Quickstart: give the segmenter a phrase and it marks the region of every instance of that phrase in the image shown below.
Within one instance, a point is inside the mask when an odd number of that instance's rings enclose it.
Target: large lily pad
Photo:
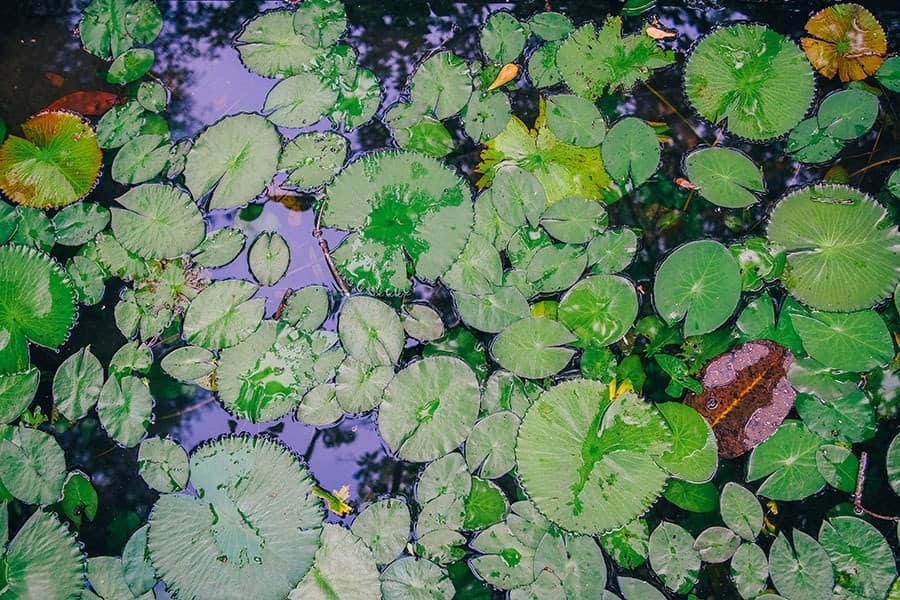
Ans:
[[[248,22],[235,41],[241,60],[248,69],[266,77],[285,77],[309,70],[313,62],[323,54],[323,50],[310,45],[307,39],[295,32],[294,23],[295,13],[285,10],[277,10],[264,13]]]
[[[66,474],[65,455],[53,436],[42,431],[25,427],[19,427],[11,432],[8,439],[0,439],[0,481],[12,496],[24,502],[32,504],[49,505],[60,499]]]
[[[461,444],[474,425],[480,403],[479,387],[474,372],[462,361],[454,357],[427,357],[401,370],[387,388],[379,410],[378,421],[379,429],[389,449],[405,460],[414,461],[428,461],[441,457]]]
[[[814,307],[832,311],[847,311],[868,308],[891,294],[900,277],[898,262],[900,235],[882,206],[866,195],[852,187],[840,185],[819,185],[800,189],[782,198],[772,212],[767,233],[769,240],[785,248],[787,252],[787,265],[780,279],[795,298]]]
[[[753,450],[748,465],[747,481],[753,481],[768,476],[757,491],[758,494],[775,500],[799,500],[811,495],[820,490],[825,483],[817,468],[816,453],[825,441],[806,429],[800,422],[787,420],[781,425],[774,435]]]
[[[461,252],[473,223],[473,208],[468,187],[455,173],[433,158],[407,152],[381,152],[367,155],[348,166],[326,189],[327,198],[321,214],[324,225],[355,232],[332,252],[338,269],[354,286],[377,292],[397,293],[409,288],[407,269],[424,280],[431,281],[444,274]]]
[[[782,135],[798,124],[809,108],[815,91],[813,72],[800,49],[786,37],[762,25],[738,24],[718,29],[705,37],[694,47],[688,59],[684,72],[685,91],[690,102],[703,117],[715,124],[724,123],[727,130],[739,136],[753,140],[765,140]]]
[[[541,512],[565,529],[587,534],[600,533],[620,528],[648,509],[662,491],[667,474],[654,460],[672,448],[670,430],[654,407],[631,394],[624,395],[611,402],[608,388],[598,382],[583,380],[563,382],[542,394],[527,412],[520,427],[516,449],[517,465],[523,488]]]
[[[191,483],[197,495],[173,494],[160,496],[151,514],[147,548],[157,573],[174,595],[184,600],[253,597],[262,600],[283,600],[310,568],[320,540],[322,514],[319,502],[312,494],[312,482],[303,465],[281,444],[267,439],[232,436],[205,445],[194,451],[190,461]]]
[[[95,133],[88,123],[76,114],[60,111],[41,112],[25,121],[21,126],[25,138],[10,135],[0,147],[0,188],[6,196],[18,204],[39,208],[58,208],[80,200],[91,191],[98,180],[102,157]]]
[[[833,566],[838,588],[847,593],[870,598],[884,597],[897,576],[897,570],[890,545],[876,528],[862,519],[850,516],[838,516],[823,522],[819,532],[819,540]]]
[[[0,246],[0,372],[19,372],[29,365],[28,341],[44,347],[55,349],[65,342],[75,319],[75,295],[65,271],[50,257],[38,251],[18,245]]]

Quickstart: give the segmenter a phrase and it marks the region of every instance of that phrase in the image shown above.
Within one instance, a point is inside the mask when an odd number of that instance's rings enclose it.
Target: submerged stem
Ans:
[[[851,497],[853,501],[855,514],[866,514],[875,518],[888,521],[896,522],[900,521],[900,517],[883,515],[874,512],[867,509],[862,506],[863,494],[863,487],[865,479],[865,473],[868,458],[867,453],[863,451],[860,457],[855,490]]]
[[[321,218],[322,206],[317,213],[315,227],[312,234],[317,240],[333,278],[342,291],[345,296],[350,296],[350,291],[349,287],[337,269],[331,257],[328,243],[323,236],[321,228]]]

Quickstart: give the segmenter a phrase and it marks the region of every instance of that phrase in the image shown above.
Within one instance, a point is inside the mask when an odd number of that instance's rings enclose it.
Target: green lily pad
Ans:
[[[396,311],[386,304],[376,299],[364,296],[355,296],[347,299],[341,309],[338,326],[341,343],[348,355],[363,363],[378,366],[394,366],[398,361],[405,342],[405,336],[400,319]]]
[[[2,600],[44,600],[51,598],[78,600],[84,588],[84,557],[75,536],[61,523],[53,513],[38,509],[31,515],[8,545],[3,560],[5,567],[4,587],[0,594]]]
[[[325,51],[307,44],[308,39],[296,33],[294,25],[295,13],[287,10],[277,10],[264,13],[249,21],[235,40],[240,59],[248,69],[265,77],[286,77],[310,70],[314,63]],[[315,35],[312,30],[306,35]]]
[[[713,331],[725,322],[733,313],[740,298],[741,284],[739,268],[729,251],[719,243],[711,240],[698,240],[680,246],[666,258],[657,270],[654,285],[654,303],[657,311],[671,326],[684,318],[684,336],[699,335]]]
[[[197,265],[208,267],[218,267],[223,266],[233,261],[243,249],[246,239],[245,233],[235,228],[225,227],[212,232],[197,248],[193,260]]]
[[[855,455],[845,447],[827,444],[819,448],[816,455],[816,461],[819,472],[828,484],[836,489],[850,493],[855,491],[859,462]]]
[[[576,380],[562,383],[545,392],[528,410],[519,429],[516,451],[518,470],[523,488],[541,512],[567,530],[588,534],[610,531],[623,526],[648,509],[662,491],[667,474],[654,460],[672,448],[669,429],[655,408],[631,394],[623,395],[611,403],[607,387],[595,381]]]
[[[325,322],[330,310],[330,300],[327,288],[320,285],[311,285],[292,292],[283,303],[279,319],[288,323],[300,330],[309,333],[316,330]]]
[[[851,443],[862,442],[872,438],[876,431],[875,413],[871,402],[867,395],[860,390],[855,390],[838,398],[825,400],[810,394],[799,393],[795,401],[795,407],[806,427],[824,439],[838,442]]]
[[[714,511],[717,505],[718,491],[711,482],[697,484],[673,478],[667,482],[663,495],[665,499],[681,509],[694,513],[708,513]]]
[[[347,26],[347,19],[344,4],[339,0],[308,0],[298,6],[293,17],[293,23],[294,31],[312,46],[325,47],[334,44],[343,34]]]
[[[67,476],[63,488],[63,495],[60,505],[63,512],[76,527],[80,527],[85,517],[92,521],[96,517],[99,499],[89,477],[80,471],[71,471]]]
[[[12,431],[8,438],[0,440],[0,480],[10,495],[23,502],[45,506],[56,502],[61,498],[66,472],[65,456],[62,449],[52,435],[36,429],[21,426]]]
[[[546,115],[547,125],[557,138],[564,143],[576,146],[589,148],[599,145],[603,140],[606,134],[606,123],[595,104],[581,96],[561,94],[547,97],[546,102]]]
[[[867,308],[890,295],[900,276],[900,270],[896,269],[899,233],[891,224],[884,207],[852,187],[840,185],[818,185],[801,189],[782,198],[772,212],[767,233],[769,240],[784,247],[787,252],[787,265],[780,279],[795,298],[816,308],[833,311],[847,311]]]
[[[507,473],[515,467],[515,442],[520,420],[514,412],[504,410],[488,415],[477,422],[466,440],[465,451],[466,461],[471,472],[488,479],[497,478]]]
[[[290,261],[290,250],[287,243],[282,236],[274,232],[261,232],[251,245],[248,254],[248,260],[251,273],[262,286],[273,286],[286,274]]]
[[[0,373],[0,424],[7,424],[12,422],[20,416],[30,405],[34,398],[38,388],[40,372],[37,368],[32,367],[21,372],[7,373]]]
[[[101,424],[111,438],[122,445],[129,448],[137,445],[145,435],[151,420],[154,401],[147,384],[144,380],[131,375],[122,377],[111,376],[103,386],[97,404],[97,413]]]
[[[563,346],[578,339],[566,327],[555,321],[539,317],[529,317],[513,323],[497,335],[491,346],[491,353],[497,362],[504,368],[523,377],[537,379],[556,374],[566,366],[574,354],[574,350]]]
[[[744,598],[757,597],[765,588],[769,576],[768,563],[765,553],[758,545],[751,543],[743,543],[735,552],[731,559],[730,572],[732,579],[739,594]]]
[[[167,136],[147,134],[137,136],[124,144],[116,154],[112,167],[112,176],[114,180],[124,184],[133,184],[145,182],[160,176],[169,162],[171,147]]]
[[[161,368],[173,378],[188,383],[195,382],[211,374],[216,368],[215,356],[207,349],[196,346],[184,346],[173,351],[166,355],[160,363]]]
[[[782,532],[773,542],[769,552],[769,572],[776,589],[787,598],[807,599],[811,600],[831,596],[833,583],[832,567],[828,556],[822,546],[812,537],[795,528],[793,532],[793,548]]]
[[[458,113],[466,106],[472,93],[472,80],[468,66],[460,57],[445,51],[431,55],[418,67],[410,81],[410,93],[416,104],[433,111],[437,119],[446,119]]]
[[[705,419],[695,410],[688,405],[674,402],[658,403],[657,408],[665,420],[671,432],[672,449],[656,459],[657,464],[681,480],[693,483],[705,483],[715,475],[718,465],[717,444],[715,434]]]
[[[798,160],[806,163],[817,164],[824,163],[836,157],[844,147],[843,141],[827,135],[824,129],[819,126],[817,118],[813,117],[805,119],[792,129],[788,137],[786,148],[787,152],[791,154]]]
[[[180,444],[168,438],[151,437],[146,439],[141,443],[137,458],[140,475],[151,488],[162,493],[174,492],[184,489],[189,479],[189,466],[187,454]]]
[[[113,84],[126,84],[137,80],[144,76],[152,67],[155,60],[155,56],[153,51],[145,48],[130,48],[115,58],[109,68],[107,75],[107,82]]]
[[[401,500],[393,498],[389,498],[372,503],[366,507],[354,520],[351,526],[351,532],[367,544],[372,551],[376,562],[380,565],[385,565],[391,562],[401,554],[407,542],[410,532],[411,521],[409,509],[406,503]]]
[[[407,268],[424,280],[431,281],[444,274],[461,252],[472,226],[473,210],[468,186],[452,171],[433,158],[407,152],[380,152],[367,155],[351,164],[326,188],[327,200],[321,214],[324,225],[355,232],[332,252],[338,269],[355,286],[378,292],[398,293],[408,288]]]
[[[743,539],[750,541],[754,540],[763,527],[764,519],[763,509],[755,494],[735,482],[729,482],[724,485],[720,499],[720,513],[725,524]]]
[[[190,461],[191,484],[196,491],[196,497],[184,494],[163,494],[156,503],[149,519],[148,550],[157,574],[166,584],[168,590],[179,597],[220,599],[252,596],[261,600],[282,600],[308,572],[320,543],[322,515],[319,500],[312,495],[313,484],[304,466],[280,443],[261,438],[230,436],[201,446],[192,453]]]
[[[116,238],[127,250],[144,258],[176,258],[192,251],[203,241],[206,229],[202,214],[189,195],[174,187],[162,184],[144,184],[130,190],[115,200],[122,208],[112,207],[111,228]]]
[[[638,309],[637,295],[631,282],[624,278],[612,275],[598,275],[584,279],[572,287],[561,299],[558,310],[559,321],[578,337],[580,345],[584,347],[609,345],[624,337],[636,318]]]
[[[114,59],[137,43],[144,44],[152,42],[160,32],[162,25],[162,15],[152,0],[94,0],[83,10],[77,31],[86,50],[104,60]]]
[[[318,74],[310,72],[297,74],[282,80],[271,89],[266,97],[263,109],[272,123],[283,127],[300,128],[314,124],[331,111],[338,99],[338,91],[321,78]]]
[[[87,577],[93,591],[104,600],[118,598],[125,600],[153,600],[153,594],[148,592],[140,596],[133,594],[129,587],[125,578],[123,561],[119,558],[108,556],[96,556],[88,559],[87,564]],[[82,600],[86,597],[82,596]]]
[[[528,21],[531,32],[541,39],[547,41],[563,40],[573,29],[572,21],[566,15],[556,12],[546,11],[534,14]]]
[[[517,19],[510,13],[501,11],[493,14],[486,21],[481,33],[481,46],[484,53],[489,59],[497,63],[503,64],[512,62],[521,54],[529,33],[528,27]]]
[[[52,390],[55,408],[65,417],[71,421],[76,421],[86,416],[88,412],[97,402],[104,382],[104,373],[103,368],[99,361],[90,351],[90,347],[86,346],[67,358],[59,367],[54,376]]]
[[[38,251],[17,245],[0,246],[0,373],[24,371],[29,365],[28,341],[44,347],[55,349],[65,342],[75,319],[74,292],[65,271],[50,257]]]
[[[649,530],[646,520],[642,518],[638,518],[631,521],[622,528],[603,534],[599,537],[600,545],[610,557],[614,560],[616,565],[626,569],[632,569],[638,567],[647,560],[649,553]]]
[[[694,547],[694,538],[684,529],[675,523],[663,522],[653,532],[650,537],[649,548],[649,558],[651,566],[656,574],[667,588],[679,594],[685,594],[692,589],[698,580],[701,563],[701,554]]]
[[[819,532],[819,541],[833,565],[837,588],[847,593],[873,598],[885,596],[897,576],[897,570],[890,545],[876,528],[862,519],[850,516],[838,516],[823,522]]]
[[[869,131],[874,124],[879,112],[879,101],[875,95],[862,90],[850,89],[835,92],[824,99],[820,105],[817,113],[818,125],[828,136],[845,141],[856,139]]]
[[[563,81],[563,77],[559,70],[556,61],[559,49],[562,44],[562,41],[553,41],[540,46],[533,51],[528,59],[527,68],[528,75],[534,87],[539,88],[545,88],[555,86]]]
[[[513,165],[508,165],[498,169],[494,175],[492,182],[492,198],[493,204],[499,216],[510,225],[517,226],[524,225],[526,221],[532,226],[536,226],[546,206],[547,200],[542,184],[534,175],[523,169]]]
[[[881,316],[872,309],[849,313],[837,312],[813,312],[808,315],[792,315],[792,323],[810,357],[833,369],[854,372],[863,372],[889,363],[894,355],[894,344],[891,333]]]
[[[671,50],[662,50],[653,39],[646,35],[639,34],[622,37],[622,17],[608,17],[600,30],[596,30],[593,23],[586,24],[570,34],[559,49],[556,62],[567,84],[575,93],[593,102],[608,92],[620,88],[630,89],[636,82],[648,79],[653,71],[673,63],[675,56]]]
[[[587,247],[588,261],[592,273],[599,274],[610,274],[622,271],[633,261],[637,248],[637,237],[633,230],[626,228],[618,230],[608,230],[593,238]]]
[[[468,102],[461,112],[461,116],[466,133],[478,143],[485,142],[499,135],[511,120],[511,109],[509,99],[505,94],[497,92],[484,93],[476,89],[470,97]]]
[[[382,365],[373,365],[348,357],[341,365],[335,378],[335,387],[336,399],[344,413],[361,413],[371,410],[380,404],[385,390],[388,385],[394,377],[394,370],[392,366]]]
[[[617,581],[621,592],[626,600],[664,600],[666,597],[650,584],[639,579],[624,577],[618,577]]]
[[[209,209],[221,209],[237,207],[248,203],[264,190],[274,175],[278,164],[281,150],[281,139],[275,127],[263,117],[250,114],[240,114],[224,118],[200,133],[188,155],[184,170],[185,184],[197,202],[210,192]],[[265,17],[276,13],[268,13]]]
[[[185,313],[182,334],[185,340],[189,343],[211,349],[224,348],[235,345],[250,336],[259,326],[265,310],[265,298],[251,299],[258,289],[256,285],[240,280],[221,280],[213,283],[197,295]]]
[[[443,336],[445,332],[444,324],[439,313],[426,304],[413,303],[404,305],[401,316],[401,320],[404,330],[409,337],[425,342],[437,339]]]
[[[702,116],[713,124],[724,124],[727,130],[740,137],[760,141],[780,136],[796,126],[807,112],[815,92],[813,71],[804,54],[790,39],[762,25],[738,24],[716,29],[695,45],[687,60],[684,73],[685,90],[689,101]]]
[[[398,103],[391,108],[386,117],[399,146],[404,149],[418,152],[435,157],[442,157],[451,152],[455,146],[453,138],[448,129],[438,120],[427,114],[423,114],[425,107],[417,104]]]
[[[99,177],[102,156],[95,132],[86,121],[76,114],[62,111],[48,111],[32,116],[21,125],[24,137],[9,135],[0,147],[0,190],[16,204],[43,209],[58,208],[71,204],[85,197],[94,187]]]
[[[282,152],[279,164],[279,170],[288,170],[287,183],[299,189],[309,189],[316,188],[330,182],[342,167],[348,155],[349,145],[348,139],[339,134],[331,132],[312,132],[298,135],[289,141]]]
[[[310,598],[337,598],[349,600],[377,600],[381,598],[379,584],[379,574],[372,551],[364,542],[347,529],[337,524],[324,524],[321,535],[321,545],[316,552],[314,563],[301,581],[287,596],[287,600],[304,600]]]
[[[139,595],[150,591],[157,583],[156,573],[150,560],[147,544],[148,525],[145,524],[136,530],[127,541],[122,553],[122,561],[126,583],[134,595]]]
[[[765,192],[765,185],[762,170],[754,161],[736,149],[718,147],[709,147],[692,152],[685,158],[684,167],[687,176],[696,187],[701,195],[715,205],[730,208],[740,208],[752,205],[758,201],[758,193]]]
[[[344,414],[343,409],[337,401],[335,384],[321,384],[306,393],[297,409],[296,418],[299,422],[315,426],[324,426],[337,422]]]
[[[616,122],[607,134],[602,149],[603,161],[611,177],[617,182],[637,187],[650,178],[658,170],[661,152],[655,131],[642,119],[627,117]]]
[[[747,481],[754,481],[768,476],[757,491],[759,495],[776,500],[798,500],[814,494],[822,488],[825,483],[816,466],[816,451],[826,442],[815,434],[809,431],[798,421],[786,420],[772,436],[753,449],[748,465]]]
[[[405,460],[422,462],[437,459],[461,444],[471,430],[477,417],[480,400],[479,386],[475,375],[463,361],[449,357],[428,357],[411,364],[399,372],[387,387],[378,414],[379,430],[389,449]]]
[[[390,564],[381,574],[381,590],[384,600],[450,600],[456,593],[453,583],[445,570],[431,561],[415,557],[406,556]]]

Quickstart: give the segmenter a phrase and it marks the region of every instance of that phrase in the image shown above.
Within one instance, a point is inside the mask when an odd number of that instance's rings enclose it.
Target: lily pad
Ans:
[[[0,481],[12,496],[25,503],[46,506],[60,500],[66,473],[65,457],[62,449],[53,436],[42,431],[21,426],[12,431],[8,438],[0,440]]]
[[[655,132],[648,124],[639,118],[627,117],[616,122],[607,134],[602,150],[603,159],[607,169],[615,181],[637,187],[651,177],[658,169],[661,152]]]
[[[561,94],[548,97],[546,101],[546,118],[548,127],[561,142],[581,147],[593,147],[599,145],[603,140],[606,134],[606,123],[595,104],[584,98],[574,95]]]
[[[698,240],[681,245],[665,259],[657,270],[654,285],[654,303],[657,311],[668,324],[674,324],[684,318],[684,336],[699,335],[713,331],[725,322],[733,313],[740,298],[741,282],[738,265],[727,249],[719,243],[711,240]]]
[[[848,89],[839,91],[831,94],[823,100],[819,108],[817,116],[819,127],[823,129],[826,135],[841,140],[853,140],[867,133],[874,124],[879,112],[879,104],[878,99],[874,94],[861,90]]]
[[[223,348],[235,345],[253,333],[260,324],[265,308],[265,298],[251,299],[259,287],[243,280],[221,280],[213,283],[199,294],[192,302],[185,314],[182,334],[187,342],[210,349]]]
[[[692,152],[685,158],[684,167],[686,174],[702,196],[716,205],[728,208],[740,208],[752,205],[758,201],[758,193],[765,192],[765,185],[761,168],[744,154],[734,149],[717,147],[709,147]]]
[[[331,111],[338,99],[338,91],[333,88],[316,73],[301,73],[287,78],[277,83],[267,94],[263,109],[271,122],[282,127],[300,128],[314,124]]]
[[[53,513],[38,509],[28,519],[9,543],[3,558],[5,566],[5,584],[0,596],[3,600],[44,600],[51,598],[77,600],[84,588],[84,558],[76,538],[57,518]]]
[[[86,50],[104,60],[114,59],[137,43],[144,44],[152,42],[160,32],[162,25],[162,15],[153,0],[93,0],[82,13],[78,28],[79,35]]]
[[[517,58],[523,49],[529,33],[528,27],[521,22],[508,12],[501,11],[493,14],[487,19],[481,33],[481,46],[484,53],[490,60],[501,64],[510,63]]]
[[[753,450],[748,465],[747,481],[754,481],[768,476],[757,491],[759,495],[776,500],[799,500],[814,494],[824,486],[825,482],[817,470],[816,455],[819,448],[826,442],[805,428],[800,422],[788,420],[781,425],[774,435]]]
[[[347,26],[347,19],[344,4],[339,0],[309,0],[299,5],[293,16],[293,23],[294,31],[312,46],[323,47],[329,46],[337,42],[344,32]]]
[[[212,232],[197,248],[193,260],[197,265],[208,267],[220,267],[232,262],[243,249],[246,239],[245,233],[235,228],[225,227]]]
[[[313,132],[300,134],[288,142],[280,157],[279,170],[288,170],[288,184],[301,189],[317,188],[329,182],[338,173],[347,157],[350,143],[344,136],[331,132]]]
[[[465,451],[466,460],[470,471],[488,479],[497,478],[507,473],[515,467],[515,455],[514,451],[516,436],[520,421],[519,417],[511,411],[499,411],[483,418],[478,421],[466,440]]]
[[[381,574],[381,590],[384,600],[450,600],[456,592],[449,576],[443,568],[428,560],[410,556],[406,556],[390,564]]]
[[[225,117],[199,134],[187,157],[184,172],[185,184],[197,202],[210,192],[209,209],[223,209],[241,206],[254,199],[269,183],[276,170],[281,150],[281,139],[275,127],[263,117],[249,113]]]
[[[452,171],[433,158],[407,152],[381,152],[367,155],[348,166],[326,189],[327,199],[321,214],[324,225],[355,232],[333,251],[333,255],[339,271],[355,286],[378,292],[397,293],[408,289],[407,268],[421,279],[431,281],[444,274],[461,252],[472,226],[473,210],[468,186]]]
[[[309,70],[313,62],[325,52],[321,49],[309,45],[306,38],[296,33],[294,25],[295,13],[287,10],[275,10],[258,16],[248,22],[235,41],[242,62],[248,69],[265,77],[286,77]],[[303,33],[315,35],[312,31]]]
[[[153,400],[147,382],[137,377],[129,375],[122,377],[111,376],[103,386],[97,405],[97,413],[101,424],[112,439],[124,446],[129,448],[137,445],[145,435],[152,418]]]
[[[257,282],[264,286],[272,286],[279,282],[287,271],[290,261],[290,250],[287,243],[282,236],[274,232],[261,232],[251,245],[248,254],[248,259],[250,270]]]
[[[631,282],[621,277],[610,275],[597,275],[582,280],[570,289],[561,299],[558,310],[559,321],[578,337],[580,345],[584,347],[609,345],[621,339],[631,327],[637,315],[638,307],[637,295]]]
[[[88,412],[97,402],[104,382],[104,373],[103,368],[99,361],[90,351],[90,346],[86,346],[67,358],[58,368],[53,379],[52,391],[55,407],[64,417],[74,422],[86,416]]]
[[[87,195],[94,187],[99,177],[102,156],[95,132],[86,121],[76,114],[62,111],[48,111],[32,116],[21,125],[24,137],[9,135],[0,147],[0,190],[15,203],[36,208],[58,208],[74,203]]]
[[[161,184],[144,184],[130,190],[115,200],[122,208],[112,207],[111,228],[116,238],[127,250],[144,258],[175,258],[193,251],[204,239],[206,228],[200,211],[187,194],[172,186]]]
[[[378,414],[379,430],[389,449],[405,460],[422,462],[437,459],[459,446],[471,430],[477,417],[480,398],[478,382],[470,368],[461,360],[449,357],[428,357],[411,364],[399,372],[386,389]]]
[[[343,348],[348,355],[365,364],[391,366],[397,363],[404,346],[405,336],[399,316],[390,306],[376,299],[364,296],[356,296],[347,299],[341,310],[338,325],[338,330]]]
[[[874,526],[859,518],[848,516],[838,516],[823,522],[819,532],[819,541],[827,554],[834,569],[837,587],[847,592],[865,597],[882,597],[886,595],[897,575],[897,571],[890,546],[882,535]]]
[[[449,52],[439,52],[428,57],[416,70],[410,82],[410,93],[416,104],[432,110],[438,119],[446,119],[458,113],[466,106],[472,93],[472,80],[467,64],[459,57]]]
[[[145,440],[141,443],[138,455],[138,466],[141,477],[154,490],[165,493],[182,490],[187,484],[189,477],[189,468],[188,457],[181,445],[174,441],[166,438],[153,437]]]
[[[831,596],[833,583],[831,563],[823,547],[812,537],[799,530],[795,529],[793,533],[793,549],[783,533],[779,534],[772,544],[769,554],[769,571],[776,589],[787,598],[806,599],[810,600]]]
[[[732,579],[739,594],[744,598],[756,597],[764,590],[769,576],[768,563],[765,553],[758,545],[750,543],[743,543],[735,552],[731,559],[730,570]]]
[[[900,274],[897,264],[899,232],[891,223],[884,208],[866,195],[851,187],[840,185],[820,185],[801,189],[784,197],[776,206],[770,218],[767,236],[770,241],[783,246],[787,252],[787,265],[780,279],[796,299],[817,308],[834,311],[847,311],[867,308],[891,294]]]
[[[409,509],[405,502],[399,499],[389,498],[372,503],[362,511],[354,520],[350,531],[364,541],[372,551],[377,564],[384,565],[390,563],[403,551],[409,536],[411,523]]]
[[[701,555],[694,547],[694,538],[684,529],[675,523],[663,522],[650,535],[649,556],[651,566],[660,579],[668,589],[680,594],[685,594],[691,590],[698,581],[701,559]]]
[[[379,600],[381,596],[379,586],[379,574],[372,551],[363,541],[341,525],[330,523],[323,526],[321,537],[321,545],[316,552],[314,563],[302,580],[287,596],[288,600],[305,600],[311,598],[337,598],[349,600]]]
[[[148,134],[146,135],[139,135],[126,143],[116,154],[112,167],[112,176],[114,180],[124,184],[133,184],[145,182],[158,177],[166,167],[169,161],[171,148],[167,136]]]
[[[831,368],[844,371],[862,372],[887,364],[894,357],[894,343],[890,332],[881,316],[872,309],[849,313],[838,313],[814,312],[809,315],[793,315],[792,322],[803,343],[804,348],[812,358]]]
[[[54,350],[65,342],[75,319],[74,291],[64,270],[50,257],[38,251],[17,245],[0,246],[0,372],[20,372],[29,366],[28,341]]]
[[[755,494],[735,482],[729,482],[724,486],[720,499],[720,513],[725,524],[733,531],[744,539],[750,541],[754,540],[763,527],[764,519],[762,507]]]
[[[690,102],[703,117],[714,124],[724,123],[727,130],[738,136],[758,141],[766,140],[783,135],[799,123],[806,113],[814,96],[815,86],[812,69],[800,49],[786,37],[762,25],[736,24],[717,29],[696,44],[688,58],[684,73],[685,92]]]
[[[842,82],[865,79],[876,73],[881,65],[887,50],[887,42],[884,30],[872,13],[862,6],[854,3],[842,3],[827,7],[814,14],[806,23],[805,30],[813,37],[803,37],[801,42],[807,56],[814,67],[826,78],[832,78],[837,74]]]
[[[671,449],[671,432],[655,408],[630,393],[610,402],[608,387],[590,380],[575,380],[562,383],[545,392],[528,410],[519,429],[516,451],[518,470],[523,488],[541,512],[567,530],[588,534],[607,532],[623,526],[648,509],[662,491],[667,474],[654,460]]]
[[[0,424],[7,424],[12,422],[20,416],[32,403],[38,388],[40,372],[37,368],[32,367],[21,372],[7,373],[0,373]]]
[[[555,321],[539,317],[529,317],[513,323],[505,329],[495,338],[491,348],[491,354],[502,367],[520,376],[535,379],[549,376],[559,372],[567,365],[574,354],[574,350],[564,347],[577,339],[566,327]]]
[[[699,413],[687,405],[675,402],[657,403],[657,408],[665,420],[671,432],[672,449],[656,459],[657,464],[681,480],[693,483],[705,483],[714,476],[718,466],[718,457],[716,439],[712,429]]]

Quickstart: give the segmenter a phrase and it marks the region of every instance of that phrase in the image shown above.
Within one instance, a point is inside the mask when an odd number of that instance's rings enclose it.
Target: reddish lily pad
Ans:
[[[801,43],[811,63],[824,77],[831,78],[838,74],[842,82],[865,79],[874,74],[883,62],[887,47],[887,40],[882,26],[868,10],[858,4],[847,3],[829,6],[813,15],[806,24],[805,29],[812,37],[803,37]]]
[[[685,401],[702,415],[709,423],[717,437],[720,457],[730,458],[742,455],[772,435],[791,410],[796,394],[787,378],[787,370],[793,362],[793,356],[788,349],[766,340],[755,340],[744,344],[713,359],[701,372],[703,391],[699,394],[690,394]]]

